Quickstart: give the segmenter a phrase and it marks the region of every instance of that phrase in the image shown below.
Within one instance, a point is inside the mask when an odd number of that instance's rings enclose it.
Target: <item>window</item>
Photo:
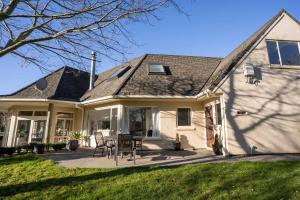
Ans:
[[[149,74],[166,74],[166,72],[165,67],[161,64],[149,64]]]
[[[25,145],[28,144],[30,129],[31,124],[31,120],[18,120],[17,131],[17,138],[16,143],[17,141],[17,146],[21,145]]]
[[[33,130],[31,138],[31,142],[41,142],[42,144],[42,140],[45,132],[46,122],[46,120],[36,120],[35,122],[34,120],[33,126]]]
[[[219,103],[215,105],[216,119],[217,125],[221,125],[222,123],[222,119],[221,108],[221,104]]]
[[[280,61],[277,47],[277,43],[274,41],[267,41],[267,49],[268,51],[270,64],[280,64]]]
[[[127,109],[126,107],[125,112],[125,117],[126,115],[125,121],[129,122],[129,132],[131,135],[151,138],[152,137],[159,137],[159,109],[157,108],[131,108]],[[128,114],[129,120],[126,120],[127,116],[126,117],[128,111]]]
[[[189,108],[178,108],[177,111],[177,126],[191,126],[191,109]]]
[[[116,134],[117,132],[118,111],[118,109],[116,108],[106,108],[108,109],[98,110],[94,110],[88,111],[88,124],[89,134],[91,135],[98,131],[109,130],[110,132],[110,134]]]
[[[56,124],[55,139],[55,143],[64,142],[67,140],[70,132],[73,131],[73,114],[71,113],[58,112],[56,116],[57,118]]]
[[[111,75],[108,79],[119,78],[120,77],[127,72],[130,68],[130,66],[125,66],[127,67],[123,67],[119,69]]]
[[[19,116],[24,116],[22,117],[27,116],[47,116],[47,112],[45,111],[20,111],[19,114]]]
[[[19,114],[19,116],[33,116],[33,111],[20,111]]]
[[[35,111],[34,114],[34,116],[47,116],[47,112],[45,111]]]
[[[105,109],[107,110],[102,110],[98,111],[99,116],[98,125],[98,129],[102,130],[109,129],[110,129],[110,114],[111,110],[109,109]]]
[[[267,41],[267,47],[269,58],[270,64],[289,65],[300,65],[300,61],[299,46],[298,42],[284,41]]]

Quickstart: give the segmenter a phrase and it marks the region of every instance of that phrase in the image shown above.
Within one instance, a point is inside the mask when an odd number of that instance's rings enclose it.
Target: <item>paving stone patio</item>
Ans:
[[[51,159],[56,163],[62,166],[70,168],[106,168],[123,167],[146,166],[170,166],[188,164],[220,162],[250,161],[264,161],[287,160],[300,160],[300,154],[282,154],[266,155],[244,156],[233,156],[231,157],[217,156],[211,151],[205,149],[177,151],[147,151],[143,152],[143,156],[137,155],[136,158],[136,164],[133,163],[129,156],[125,156],[121,159],[120,155],[118,158],[118,166],[113,158],[108,159],[106,155],[102,156],[100,152],[96,157],[93,157],[93,149],[87,148],[82,148],[75,151],[58,151],[48,152],[42,155],[41,156],[47,159]]]

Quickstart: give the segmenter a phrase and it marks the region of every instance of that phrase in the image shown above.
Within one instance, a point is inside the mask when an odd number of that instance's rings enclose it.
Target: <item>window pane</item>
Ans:
[[[73,130],[73,120],[65,120],[65,131],[68,135],[69,133],[69,132]]]
[[[190,126],[191,124],[191,113],[190,108],[178,108],[177,112],[178,126]]]
[[[111,110],[109,109],[104,110],[97,111],[99,114],[98,125],[98,129],[102,129],[100,130],[106,129],[110,129],[110,112]]]
[[[165,73],[165,69],[163,65],[159,64],[150,64],[149,67],[149,73]]]
[[[279,56],[278,54],[277,45],[275,41],[267,41],[267,47],[269,58],[270,64],[280,64]]]
[[[17,134],[17,145],[23,145],[28,144],[28,143],[30,128],[31,121],[29,120],[20,120],[18,121]]]
[[[217,124],[220,125],[222,124],[222,120],[221,109],[221,105],[220,104],[216,104],[216,110]]]
[[[130,134],[136,136],[144,136],[146,135],[146,131],[145,114],[145,110],[140,108],[130,108],[129,111],[129,126]]]
[[[299,53],[298,44],[295,42],[278,42],[281,56],[282,64],[283,65],[300,65],[300,57]]]
[[[35,111],[34,116],[47,116],[47,112],[45,111]]]
[[[5,131],[5,127],[6,123],[5,114],[1,112],[0,113],[0,133],[4,133]]]
[[[64,134],[64,120],[62,119],[57,119],[56,130],[56,134],[55,132],[56,136],[63,136]]]
[[[20,111],[19,114],[19,116],[32,116],[33,115],[33,111]]]
[[[152,112],[151,108],[146,108],[145,111],[145,115],[146,131],[147,137],[153,137],[153,131],[152,116]]]
[[[57,118],[73,118],[73,114],[71,113],[58,112],[57,114]]]
[[[118,118],[117,113],[118,109],[116,108],[114,108],[110,111],[112,112],[111,121],[111,134],[116,135],[117,131],[117,118],[118,120],[117,116]]]
[[[46,121],[44,120],[36,120],[38,121],[34,121],[33,127],[33,131],[32,135],[31,142],[42,142],[43,137],[45,130],[46,125]]]

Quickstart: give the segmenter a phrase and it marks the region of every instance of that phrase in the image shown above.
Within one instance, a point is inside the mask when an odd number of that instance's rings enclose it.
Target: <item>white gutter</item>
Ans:
[[[88,100],[81,102],[82,105],[86,105],[90,104],[97,103],[100,101],[109,100],[109,99],[113,99],[113,96],[107,96],[103,97],[90,100]]]
[[[82,104],[79,102],[65,101],[59,100],[43,99],[32,99],[16,98],[0,98],[0,102],[42,102],[57,103],[74,104],[74,105],[78,104]]]
[[[139,99],[196,99],[196,96],[178,96],[166,95],[162,96],[156,95],[117,95],[113,97],[116,97],[114,98],[123,99],[129,99],[127,98],[132,99],[132,98]]]
[[[175,96],[170,95],[166,96],[150,95],[121,95],[107,96],[90,100],[88,100],[81,102],[63,101],[59,100],[43,99],[34,99],[14,98],[0,98],[0,102],[41,102],[56,103],[60,103],[71,104],[76,106],[76,108],[80,108],[77,106],[84,105],[88,105],[97,103],[108,100],[127,99],[175,99],[179,100],[180,99],[185,100],[183,99],[194,100],[198,100],[203,97],[208,95],[212,92],[209,90],[205,90],[207,91],[202,92],[197,95],[193,96],[179,96],[173,95]]]

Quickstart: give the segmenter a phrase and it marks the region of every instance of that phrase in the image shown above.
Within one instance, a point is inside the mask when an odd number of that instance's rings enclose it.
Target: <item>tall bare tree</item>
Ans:
[[[114,55],[124,55],[127,42],[132,42],[128,25],[133,22],[137,22],[141,21],[146,22],[150,19],[157,17],[157,13],[161,8],[172,5],[179,9],[174,0],[0,0],[0,58],[8,54],[12,54],[19,57],[28,63],[36,65],[42,69],[46,69],[54,56],[60,59],[65,63],[81,68],[90,59],[87,53],[95,50],[99,54],[114,59]],[[123,41],[127,41],[125,45]]]

